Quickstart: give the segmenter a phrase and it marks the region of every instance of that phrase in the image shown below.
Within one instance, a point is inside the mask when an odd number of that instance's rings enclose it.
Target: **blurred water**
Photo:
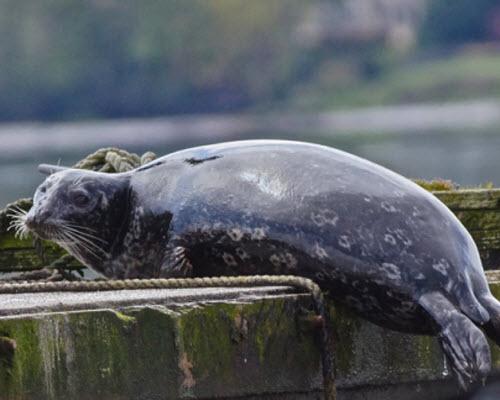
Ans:
[[[474,124],[463,124],[463,119],[458,118],[456,129],[451,129],[451,117],[441,118],[446,110],[438,110],[434,118],[422,118],[426,125],[420,127],[417,120],[405,117],[404,110],[398,110],[399,118],[391,125],[395,110],[374,118],[373,111],[349,115],[345,113],[323,114],[314,116],[260,117],[211,116],[183,118],[53,124],[46,125],[32,124],[14,124],[0,126],[0,207],[20,197],[30,196],[43,178],[35,169],[40,162],[70,165],[100,147],[115,146],[139,153],[151,150],[161,155],[186,147],[229,140],[267,138],[302,140],[324,144],[342,149],[379,163],[408,177],[433,178],[439,177],[453,180],[462,185],[474,185],[489,182],[500,185],[500,132],[497,128],[500,108],[494,110],[486,107],[489,117],[481,120],[480,115],[467,115],[469,121],[474,120]],[[412,121],[406,126],[401,120]],[[459,108],[459,114],[468,112]]]

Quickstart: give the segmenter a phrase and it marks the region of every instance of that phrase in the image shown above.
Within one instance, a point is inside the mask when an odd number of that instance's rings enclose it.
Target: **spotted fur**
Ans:
[[[452,367],[463,387],[484,377],[489,369],[489,350],[484,336],[477,326],[484,327],[489,336],[500,343],[500,306],[490,293],[475,244],[465,229],[450,211],[433,196],[410,181],[376,164],[331,148],[296,142],[270,141],[248,141],[199,147],[170,154],[136,170],[114,175],[72,170],[62,171],[51,176],[37,190],[34,207],[27,216],[20,216],[15,229],[22,232],[25,219],[31,230],[50,239],[51,227],[63,220],[72,221],[95,231],[105,244],[102,249],[106,257],[96,257],[83,251],[76,255],[83,263],[110,278],[237,275],[244,274],[293,274],[308,277],[318,282],[334,299],[379,325],[406,332],[437,335]],[[84,190],[91,199],[87,207],[78,207],[72,194]]]

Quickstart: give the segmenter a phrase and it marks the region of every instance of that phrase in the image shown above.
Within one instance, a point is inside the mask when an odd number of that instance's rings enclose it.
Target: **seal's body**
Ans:
[[[71,169],[51,175],[35,194],[35,205],[26,218],[27,227],[44,237],[58,241],[85,264],[110,278],[276,274],[300,275],[313,279],[334,298],[375,323],[406,332],[440,335],[442,346],[463,384],[484,376],[489,371],[490,357],[486,339],[476,325],[483,326],[492,337],[497,338],[500,306],[490,293],[475,243],[457,218],[435,197],[412,182],[378,165],[338,150],[306,143],[278,141],[244,141],[188,149],[165,156],[130,172],[112,175]]]

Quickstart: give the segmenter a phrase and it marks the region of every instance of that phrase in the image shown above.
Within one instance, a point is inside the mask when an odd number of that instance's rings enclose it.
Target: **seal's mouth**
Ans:
[[[33,234],[39,238],[45,240],[55,240],[56,236],[56,231],[55,227],[48,223],[40,223],[36,224],[30,223],[26,223],[26,225],[28,232]]]
[[[16,237],[20,239],[26,239],[30,233],[31,234],[39,238],[46,240],[56,240],[58,230],[57,226],[47,221],[41,221],[31,212],[26,211],[18,207],[13,207],[7,215],[12,219],[9,225],[8,230],[14,231]]]

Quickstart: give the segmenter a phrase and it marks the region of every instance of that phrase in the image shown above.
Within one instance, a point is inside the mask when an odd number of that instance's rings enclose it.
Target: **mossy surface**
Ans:
[[[16,344],[14,355],[8,364],[4,362],[0,364],[0,399],[87,399],[104,398],[108,399],[153,398],[163,393],[165,381],[176,381],[168,375],[176,376],[177,369],[173,367],[168,371],[169,361],[175,357],[173,321],[168,314],[153,311],[154,317],[149,316],[151,312],[147,307],[127,315],[113,311],[62,313],[33,317],[6,319],[0,319],[0,333],[14,340]],[[174,392],[171,398],[177,398]]]
[[[333,314],[333,326],[335,341],[335,350],[337,377],[338,386],[361,386],[369,384],[380,385],[425,380],[442,377],[443,371],[443,357],[435,338],[421,335],[409,335],[384,329],[358,317],[343,307],[337,306]]]
[[[245,304],[226,303],[184,306],[172,310],[159,306],[85,312],[48,314],[29,317],[0,319],[0,336],[16,341],[14,357],[0,354],[0,399],[56,399],[61,398],[84,399],[102,398],[111,399],[165,399],[230,397],[276,393],[317,392],[321,385],[321,368],[317,332],[311,323],[311,304],[307,294],[256,300]],[[329,305],[333,325],[337,380],[340,389],[445,378],[443,356],[434,338],[401,334],[385,330],[358,318],[342,308]],[[500,367],[500,350],[492,345],[493,364]],[[500,298],[500,284],[492,284],[492,292]]]
[[[496,188],[497,189],[468,189],[452,191],[437,191],[433,193],[437,197],[451,209],[454,210],[463,210],[500,209],[500,189]]]
[[[47,241],[41,241],[39,251],[34,246],[32,238],[22,239],[17,238],[11,233],[0,235],[0,272],[21,271],[27,271],[41,268],[46,266],[55,260],[67,253],[64,250],[54,243]],[[75,268],[81,268],[81,266],[75,262]]]
[[[453,182],[449,180],[440,179],[430,180],[418,179],[414,179],[414,182],[425,189],[431,191],[443,191],[456,190],[459,186]]]
[[[309,296],[301,294],[251,300],[246,304],[230,303],[196,304],[177,306],[173,310],[162,306],[129,307],[124,309],[46,314],[33,316],[0,319],[0,337],[16,342],[13,355],[0,353],[0,399],[131,399],[147,399],[228,398],[290,393],[318,393],[322,383],[320,349]],[[333,328],[338,389],[371,387],[420,381],[441,380],[447,376],[443,356],[435,338],[403,334],[385,330],[355,316],[347,310],[329,304],[328,308]],[[492,344],[493,363],[500,368],[500,350]],[[492,292],[500,298],[500,283],[493,283]]]
[[[179,334],[178,341],[180,360],[180,368],[183,373],[181,384],[182,393],[186,396],[204,397],[236,396],[285,391],[310,391],[320,389],[322,380],[320,350],[314,334],[303,334],[303,325],[307,319],[297,317],[310,313],[304,303],[304,295],[296,298],[275,298],[243,305],[227,304],[209,305],[182,311],[182,316],[179,320]]]
[[[456,215],[470,232],[479,231],[498,231],[500,228],[500,209],[498,210],[472,210],[456,211]]]
[[[16,342],[16,348],[12,357],[4,358],[0,355],[0,399],[93,399],[158,398],[167,399],[188,398],[192,396],[229,396],[243,393],[317,390],[321,384],[320,352],[314,337],[303,334],[295,317],[309,301],[307,294],[244,304],[211,304],[186,307],[173,311],[161,306],[128,308],[123,310],[110,310],[46,314],[37,316],[0,319],[0,336]]]

